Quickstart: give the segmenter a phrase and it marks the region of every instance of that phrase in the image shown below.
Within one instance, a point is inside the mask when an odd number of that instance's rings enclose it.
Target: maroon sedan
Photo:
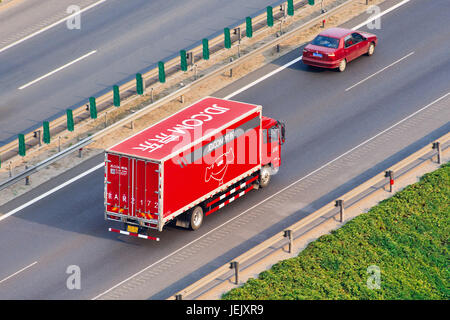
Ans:
[[[303,50],[303,62],[308,65],[325,68],[338,68],[342,73],[346,68],[347,63],[364,54],[371,56],[374,52],[378,40],[376,35],[364,32],[341,28],[331,28],[322,32],[309,44]]]

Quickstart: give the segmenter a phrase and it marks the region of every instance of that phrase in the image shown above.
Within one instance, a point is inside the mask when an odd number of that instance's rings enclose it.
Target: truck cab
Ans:
[[[276,171],[279,167],[281,163],[281,146],[285,141],[285,127],[284,123],[268,117],[262,116],[262,165],[266,166],[270,165],[272,169]]]

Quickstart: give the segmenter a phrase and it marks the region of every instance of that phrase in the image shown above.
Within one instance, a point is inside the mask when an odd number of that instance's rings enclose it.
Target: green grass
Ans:
[[[409,186],[392,197],[381,202],[367,213],[357,217],[339,229],[314,241],[296,257],[279,262],[269,270],[261,273],[257,279],[250,279],[246,284],[223,295],[224,300],[324,299],[450,299],[449,281],[450,275],[449,265],[450,201],[450,165],[448,164],[435,171],[426,175],[417,183]],[[369,289],[367,283],[369,276],[367,268],[373,264],[380,268],[380,289]]]

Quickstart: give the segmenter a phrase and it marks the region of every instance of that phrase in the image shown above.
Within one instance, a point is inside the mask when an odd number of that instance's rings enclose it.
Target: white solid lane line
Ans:
[[[25,41],[54,27],[61,23],[66,21],[90,9],[99,5],[108,0],[101,0],[89,6],[85,8],[84,8],[78,12],[70,15],[56,22],[37,31],[15,42],[0,49],[0,53],[21,43]]]
[[[42,199],[52,194],[57,191],[74,182],[95,171],[105,166],[103,162],[98,165],[69,180],[58,186],[37,197],[9,212],[1,216],[0,217],[0,221],[1,221],[14,214],[24,209]]]
[[[0,284],[4,282],[18,274],[23,271],[31,267],[37,263],[37,261],[36,261],[31,264],[23,268],[7,277],[2,280],[0,280]]]
[[[390,67],[391,67],[405,59],[414,54],[415,53],[414,51],[397,60],[391,64],[378,71],[371,75],[358,82],[345,90],[346,91],[348,91],[360,84],[368,80],[373,77],[382,72]]]
[[[401,6],[411,1],[409,0],[405,0],[401,2],[378,14],[368,19],[362,23],[352,28],[352,30],[356,30],[369,23],[392,11]]]
[[[84,59],[97,52],[97,50],[94,50],[90,52],[56,69],[50,72],[45,75],[38,78],[18,88],[20,90],[24,89],[34,84],[39,81],[52,75],[74,64],[75,63],[80,61]]]

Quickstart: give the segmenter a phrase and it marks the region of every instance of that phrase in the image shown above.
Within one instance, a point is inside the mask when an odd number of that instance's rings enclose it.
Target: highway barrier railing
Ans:
[[[168,300],[179,299],[193,299],[204,294],[209,291],[214,289],[214,284],[226,282],[234,275],[234,284],[239,285],[239,272],[258,262],[258,256],[271,247],[288,246],[289,253],[293,253],[293,248],[294,234],[325,217],[334,218],[338,215],[340,222],[344,222],[344,209],[353,206],[374,192],[384,189],[389,185],[389,191],[393,193],[393,187],[397,178],[406,174],[415,168],[430,161],[435,161],[441,165],[442,153],[450,149],[450,133],[447,133],[421,149],[395,164],[389,168],[351,190],[292,225],[225,264],[201,279],[168,298]],[[301,236],[301,234],[297,234],[297,238]]]
[[[194,88],[203,84],[211,78],[224,73],[252,59],[256,55],[275,47],[293,37],[300,31],[312,27],[324,19],[338,13],[357,0],[348,0],[315,17],[307,22],[284,33],[278,31],[278,37],[245,54],[239,54],[238,58],[220,66],[201,77],[197,77],[194,81],[163,97],[156,101],[153,100],[153,90],[162,82],[166,81],[165,77],[169,75],[172,79],[184,74],[181,69],[179,56],[166,63],[160,63],[158,68],[142,74],[145,93],[151,92],[151,103],[139,110],[107,126],[107,113],[116,108],[114,104],[114,89],[110,92],[97,98],[91,97],[88,104],[72,111],[72,119],[68,119],[67,115],[50,122],[49,127],[52,136],[59,135],[58,142],[63,132],[67,131],[70,120],[76,122],[71,126],[77,128],[76,123],[82,122],[78,127],[90,125],[95,119],[105,117],[105,129],[92,134],[66,149],[30,168],[4,182],[0,182],[0,190],[5,188],[31,174],[48,165],[63,157],[76,151],[75,145],[85,145],[108,134],[126,124],[133,124],[135,120],[173,100],[178,99]],[[140,97],[137,93],[136,80],[133,80],[119,87],[120,93],[120,106],[131,102]],[[18,150],[18,142],[12,142],[0,148],[0,163],[12,167],[13,159],[21,151],[25,154],[24,150]],[[25,135],[25,146],[39,146],[41,142],[41,129]],[[267,22],[266,12],[253,19],[253,37],[265,27]],[[224,34],[209,41],[210,52],[218,53],[225,48],[224,41]],[[246,21],[234,29],[238,33],[232,37],[232,42],[239,48],[241,41],[240,35],[246,26]],[[203,44],[189,51],[193,61],[202,57],[203,53]],[[280,30],[287,13],[286,5],[281,5],[281,9],[274,17],[280,21]],[[295,10],[306,5],[305,0],[293,2]],[[197,75],[197,64],[190,67]],[[167,71],[160,73],[163,66]]]

